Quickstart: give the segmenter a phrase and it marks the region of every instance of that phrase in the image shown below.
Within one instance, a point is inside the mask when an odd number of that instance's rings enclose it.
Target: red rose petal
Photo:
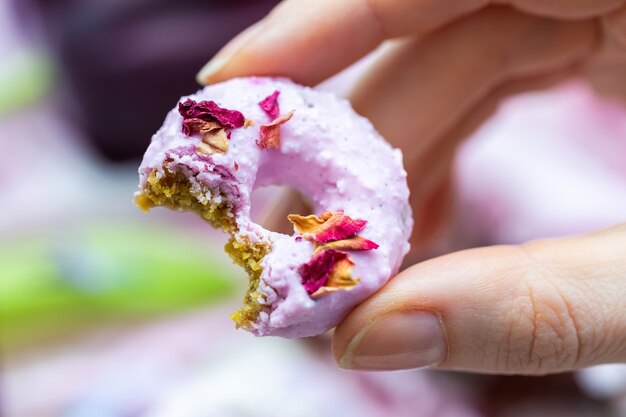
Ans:
[[[298,271],[302,278],[301,281],[306,291],[310,294],[316,291],[327,283],[331,272],[335,262],[335,256],[338,252],[330,250],[331,251],[325,251],[313,256],[307,263],[303,264],[299,267]]]
[[[280,93],[278,90],[258,103],[260,107],[270,118],[275,119],[279,116],[280,112],[278,101],[278,97]]]
[[[334,241],[346,239],[355,235],[367,225],[367,220],[354,219],[344,214],[342,210],[332,212],[328,211],[321,214],[319,218],[313,215],[304,217],[299,215],[289,215],[288,219],[294,225],[294,229],[306,239],[322,244]]]
[[[306,263],[301,265],[298,270],[302,278],[301,281],[306,291],[310,294],[314,293],[327,284],[337,263],[347,259],[349,254],[333,250],[327,250],[312,256],[312,258]]]
[[[309,295],[313,299],[317,299],[327,294],[341,290],[349,290],[355,287],[360,281],[359,279],[352,276],[351,272],[355,264],[350,260],[349,255],[345,257],[337,260],[331,272],[328,280],[326,284]]]
[[[324,225],[320,229],[316,234],[316,241],[323,243],[345,239],[353,236],[360,231],[366,226],[367,222],[366,220],[354,219],[344,214],[342,210],[334,213]]]
[[[213,101],[206,101],[196,102],[192,99],[188,99],[184,102],[179,102],[178,111],[184,119],[190,119],[195,118],[207,121],[217,121],[221,127],[228,128],[239,128],[244,126],[245,118],[241,112],[235,110],[231,110],[220,107]]]

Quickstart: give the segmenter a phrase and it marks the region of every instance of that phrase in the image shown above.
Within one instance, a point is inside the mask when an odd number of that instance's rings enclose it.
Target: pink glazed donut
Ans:
[[[368,120],[356,114],[347,101],[328,93],[297,85],[285,79],[252,77],[236,79],[206,87],[193,95],[182,98],[176,108],[169,112],[163,125],[153,137],[139,169],[140,181],[135,203],[145,210],[157,205],[196,212],[213,225],[232,234],[225,251],[249,273],[250,281],[242,308],[231,316],[236,324],[256,335],[273,335],[292,338],[317,335],[336,326],[352,308],[381,287],[398,269],[409,248],[408,240],[412,227],[412,215],[408,200],[409,193],[401,152],[392,148],[376,131]],[[293,236],[267,230],[250,220],[250,196],[255,188],[276,184],[294,187],[310,200],[315,215],[292,214],[288,217],[294,226]]]

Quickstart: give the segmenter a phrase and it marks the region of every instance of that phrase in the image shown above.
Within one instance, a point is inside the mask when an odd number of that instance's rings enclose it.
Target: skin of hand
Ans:
[[[205,85],[237,76],[258,75],[286,76],[302,84],[314,85],[354,62],[388,39],[394,40],[357,84],[350,98],[356,110],[367,117],[393,145],[403,150],[416,222],[412,240],[412,260],[431,243],[446,222],[450,198],[450,168],[455,150],[461,141],[494,111],[500,99],[521,91],[543,88],[573,75],[584,77],[601,93],[626,99],[626,0],[287,0],[278,5],[267,17],[235,38],[198,73],[198,80]],[[504,374],[545,374],[598,364],[626,361],[626,224],[592,234],[531,242],[515,246],[495,246],[462,251],[424,261],[407,268],[351,313],[334,331],[333,350],[340,367],[351,369],[388,370],[424,367]],[[293,208],[293,199],[280,204],[285,213]]]

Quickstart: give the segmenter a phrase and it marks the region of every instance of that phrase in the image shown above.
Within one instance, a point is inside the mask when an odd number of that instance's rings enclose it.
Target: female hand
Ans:
[[[573,75],[584,76],[602,93],[626,98],[626,0],[289,0],[280,4],[269,16],[234,39],[197,76],[205,84],[245,75],[283,75],[305,84],[317,84],[376,48],[384,40],[397,38],[357,84],[350,98],[356,110],[370,119],[380,132],[395,146],[403,149],[416,223],[412,238],[413,260],[435,237],[445,222],[450,190],[450,166],[457,145],[491,113],[502,98],[523,90],[542,88]],[[352,312],[334,332],[334,353],[341,367],[355,369],[400,369],[426,366],[480,372],[538,374],[563,371],[601,363],[626,361],[626,224],[590,235],[468,250],[436,258],[409,267]]]

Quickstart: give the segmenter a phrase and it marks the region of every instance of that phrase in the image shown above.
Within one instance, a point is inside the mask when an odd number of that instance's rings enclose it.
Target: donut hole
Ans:
[[[291,235],[293,232],[293,226],[287,219],[288,214],[295,214],[306,215],[313,214],[313,210],[312,205],[306,197],[297,189],[292,187],[277,185],[256,188],[251,195],[251,216],[253,221],[268,230],[275,232]]]

